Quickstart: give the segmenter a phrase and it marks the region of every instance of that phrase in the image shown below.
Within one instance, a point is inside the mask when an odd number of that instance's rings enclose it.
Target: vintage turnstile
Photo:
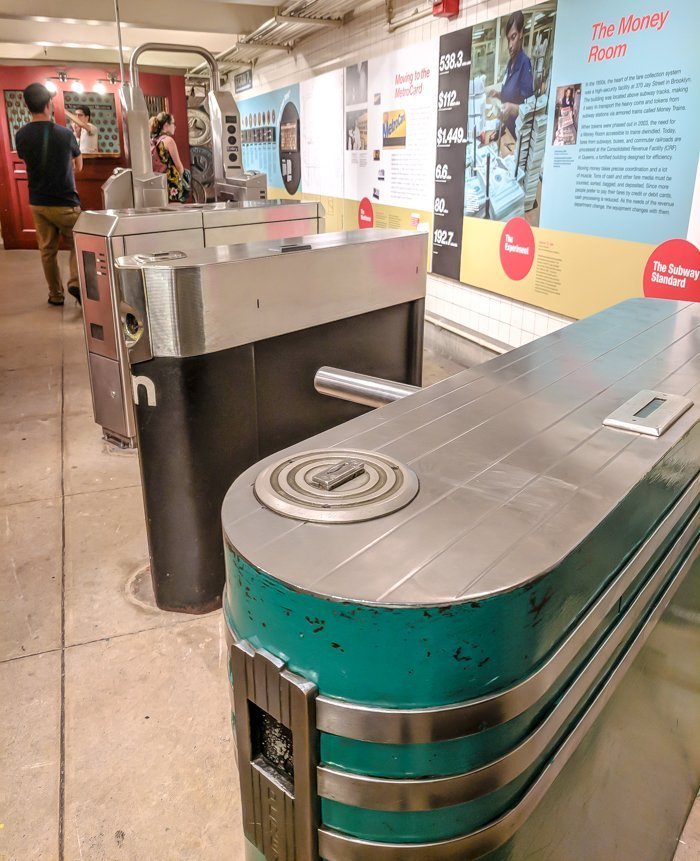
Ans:
[[[138,255],[117,261],[121,292],[120,317],[130,358],[151,567],[156,601],[161,608],[201,613],[219,606],[225,578],[219,507],[233,478],[260,458],[366,411],[364,407],[332,400],[314,391],[314,374],[326,362],[414,384],[420,384],[427,249],[427,234],[390,230],[365,230],[175,253],[157,261]]]
[[[122,446],[134,447],[136,438],[129,367],[124,340],[121,336],[114,260],[120,256],[142,254],[157,260],[158,255],[175,249],[187,251],[211,246],[299,236],[325,231],[324,207],[316,202],[287,200],[267,200],[236,203],[225,202],[197,205],[175,205],[154,208],[82,212],[74,230],[80,278],[84,322],[95,422],[102,427],[105,438]]]
[[[494,861],[669,861],[700,782],[700,593],[699,530],[700,470],[700,306],[655,300],[631,300],[270,457],[241,474],[225,498],[222,515],[228,556],[224,611],[230,638],[230,674],[244,825],[249,861],[465,861],[481,857]]]
[[[140,253],[154,255],[168,251],[306,235],[324,231],[324,210],[319,203],[285,200],[267,201],[267,175],[243,169],[240,115],[232,94],[220,88],[220,75],[216,58],[207,50],[194,46],[147,43],[134,50],[130,59],[130,80],[119,88],[129,169],[117,169],[102,187],[104,211],[82,212],[74,229],[95,422],[102,426],[104,438],[123,447],[134,447],[136,435],[125,346],[120,336],[113,267],[115,257]],[[208,104],[212,130],[212,143],[215,183],[216,204],[169,204],[165,175],[153,173],[149,131],[149,116],[145,97],[139,85],[138,61],[144,52],[158,49],[203,55],[210,73]]]
[[[130,168],[117,169],[102,187],[104,209],[144,208],[167,205],[168,197],[165,174],[153,172],[150,143],[149,114],[145,97],[139,85],[138,60],[144,53],[155,50],[202,55],[209,70],[208,110],[211,123],[215,200],[222,201],[266,200],[267,196],[267,175],[261,172],[245,170],[242,155],[242,127],[238,108],[231,92],[220,89],[221,79],[217,60],[209,51],[198,46],[154,43],[146,43],[136,48],[131,54],[129,66],[129,82],[124,82],[120,88],[120,99],[124,124],[124,136]]]

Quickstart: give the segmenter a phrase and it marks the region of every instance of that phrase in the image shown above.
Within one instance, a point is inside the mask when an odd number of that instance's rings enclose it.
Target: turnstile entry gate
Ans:
[[[119,88],[130,169],[118,169],[102,187],[104,211],[82,212],[74,229],[95,422],[102,427],[105,439],[120,446],[134,448],[136,437],[128,362],[119,323],[113,267],[116,256],[139,254],[157,255],[168,251],[307,235],[325,230],[324,209],[319,203],[288,200],[267,200],[267,174],[245,170],[242,157],[240,114],[231,92],[220,89],[220,75],[216,58],[209,52],[196,46],[145,43],[133,51],[129,65],[130,80]],[[145,97],[139,85],[138,59],[147,51],[162,50],[199,54],[205,59],[211,77],[207,99],[211,122],[216,204],[169,204],[165,175],[153,173],[150,144],[149,117]]]
[[[82,212],[74,228],[94,415],[96,423],[102,427],[104,437],[119,446],[132,447],[137,443],[129,365],[125,343],[121,333],[114,260],[120,256],[140,254],[154,257],[176,249],[184,250],[270,239],[279,239],[323,232],[325,228],[324,208],[320,203],[289,200],[267,200],[263,201],[225,202],[197,205],[174,205],[152,208]]]
[[[130,56],[129,71],[130,81],[120,86],[120,98],[124,120],[125,140],[130,168],[116,170],[102,187],[104,209],[144,208],[165,205],[169,202],[165,175],[153,172],[150,142],[149,115],[145,97],[139,85],[138,59],[146,52],[155,50],[201,55],[205,60],[210,77],[207,99],[211,126],[214,173],[214,194],[217,201],[263,200],[267,198],[267,175],[261,172],[245,170],[242,155],[242,128],[238,108],[231,92],[220,89],[221,81],[217,59],[208,51],[198,46],[154,43],[146,43],[136,48]]]
[[[226,491],[237,475],[262,457],[366,411],[366,407],[327,398],[314,390],[314,377],[319,366],[329,363],[415,385],[420,384],[427,252],[427,234],[390,230],[363,230],[173,253],[160,258],[138,255],[117,260],[121,292],[120,317],[131,363],[135,413],[154,591],[160,608],[201,613],[220,606],[224,580],[224,563],[219,511]]]
[[[619,305],[267,458],[241,474],[225,497],[222,514],[228,566],[224,610],[229,635],[231,684],[248,861],[468,861],[670,861],[700,782],[700,560],[700,305],[641,299]],[[339,389],[326,368],[321,385]]]

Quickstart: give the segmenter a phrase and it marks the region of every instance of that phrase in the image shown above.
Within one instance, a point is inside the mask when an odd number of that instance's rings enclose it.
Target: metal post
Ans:
[[[323,366],[317,372],[314,379],[314,387],[319,393],[340,399],[372,407],[380,407],[420,391],[420,387],[405,384],[327,366]]]
[[[121,84],[125,84],[125,75],[123,55],[123,47],[121,31],[121,22],[119,6],[119,0],[114,0],[115,16],[118,41],[119,64],[120,70],[120,78]]]

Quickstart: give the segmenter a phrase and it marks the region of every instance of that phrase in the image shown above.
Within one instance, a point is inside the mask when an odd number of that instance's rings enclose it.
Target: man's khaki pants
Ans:
[[[30,207],[36,228],[36,235],[45,277],[49,288],[49,298],[54,299],[63,298],[64,293],[57,258],[60,236],[63,236],[70,248],[69,274],[68,287],[78,286],[78,274],[76,256],[72,229],[81,211],[79,207],[37,206],[31,205]]]

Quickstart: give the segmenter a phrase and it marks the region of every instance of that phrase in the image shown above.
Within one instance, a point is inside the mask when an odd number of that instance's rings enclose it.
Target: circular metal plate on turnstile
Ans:
[[[418,478],[412,470],[386,455],[358,450],[331,449],[309,451],[285,458],[271,465],[261,472],[255,482],[255,494],[262,504],[273,511],[294,519],[324,523],[354,523],[388,515],[406,506],[417,494],[419,487]]]

